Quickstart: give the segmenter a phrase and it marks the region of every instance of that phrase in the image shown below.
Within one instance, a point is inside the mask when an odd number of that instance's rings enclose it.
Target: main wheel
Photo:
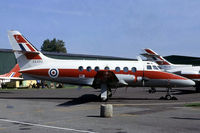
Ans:
[[[172,96],[170,95],[166,95],[165,98],[167,100],[171,100]]]

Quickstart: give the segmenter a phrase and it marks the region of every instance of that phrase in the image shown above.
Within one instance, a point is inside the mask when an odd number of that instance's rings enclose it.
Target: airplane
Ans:
[[[196,90],[196,92],[200,92],[200,66],[186,65],[179,64],[175,64],[171,63],[158,54],[152,50],[148,48],[146,48],[145,50],[144,48],[144,53],[140,54],[147,58],[147,60],[156,62],[163,71],[164,69],[164,71],[180,75],[187,78],[192,80],[195,81],[196,85],[195,84]],[[155,91],[154,89],[151,90]]]
[[[19,73],[20,68],[18,64],[16,64],[11,71],[5,74],[1,75],[0,76],[0,85],[4,84],[8,82],[19,80],[23,80],[23,78],[21,78],[21,75],[23,74]]]
[[[85,60],[74,59],[68,60],[56,59],[50,58],[45,56],[32,45],[20,32],[11,30],[13,31],[8,31],[8,37],[18,63],[20,67],[20,71],[25,79],[35,79],[46,80],[56,82],[60,82],[69,84],[90,86],[96,89],[101,89],[100,96],[101,101],[107,101],[112,95],[112,89],[120,87],[144,87],[142,86],[151,87],[163,87],[167,88],[167,93],[165,97],[167,99],[171,99],[176,98],[171,95],[170,91],[172,87],[186,87],[195,85],[195,82],[191,80],[181,76],[161,71],[156,63],[149,61],[135,60],[131,61],[123,60],[91,60],[83,59]]]

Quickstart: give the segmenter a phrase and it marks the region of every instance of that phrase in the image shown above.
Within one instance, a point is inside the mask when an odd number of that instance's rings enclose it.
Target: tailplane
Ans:
[[[174,65],[163,58],[163,57],[157,54],[157,53],[150,49],[144,49],[144,53],[140,54],[143,56],[147,58],[148,60],[156,62],[158,65]]]
[[[17,63],[14,68],[9,72],[5,74],[1,75],[0,76],[1,80],[4,76],[4,78],[11,78],[9,79],[16,78],[20,78],[21,77],[21,73],[19,73],[20,69],[19,65]]]

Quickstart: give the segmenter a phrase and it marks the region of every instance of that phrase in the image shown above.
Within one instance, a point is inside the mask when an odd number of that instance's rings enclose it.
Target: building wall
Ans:
[[[15,66],[16,62],[16,61],[15,57],[13,53],[8,51],[8,52],[1,51],[0,54],[0,74],[3,74],[8,72]]]

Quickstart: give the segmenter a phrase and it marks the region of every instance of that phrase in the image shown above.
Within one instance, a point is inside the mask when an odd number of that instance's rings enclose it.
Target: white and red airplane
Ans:
[[[156,63],[148,61],[140,61],[110,60],[65,60],[49,58],[45,56],[39,51],[24,37],[17,31],[8,31],[8,37],[13,49],[16,58],[21,70],[20,71],[25,79],[30,78],[60,82],[71,84],[91,86],[96,89],[101,89],[100,97],[104,101],[112,96],[111,88],[124,87],[124,86],[141,87],[145,86],[148,87],[164,87],[168,88],[166,98],[171,99],[170,89],[173,87],[186,87],[195,85],[195,82],[189,79],[173,74],[161,71]]]
[[[21,75],[23,74],[19,73],[20,68],[18,64],[16,64],[14,68],[9,72],[5,74],[1,75],[0,76],[0,84],[4,83],[2,84],[9,82],[19,80],[23,80],[23,78],[21,78]]]
[[[147,48],[148,49],[144,49],[145,52],[140,55],[142,55],[147,58],[147,60],[153,61],[157,63],[161,69],[167,72],[174,73],[190,79],[194,81],[195,81],[196,85],[195,84],[196,89],[196,92],[200,92],[200,66],[185,65],[179,64],[173,64],[168,61],[161,56],[157,54],[157,53],[152,50]]]

